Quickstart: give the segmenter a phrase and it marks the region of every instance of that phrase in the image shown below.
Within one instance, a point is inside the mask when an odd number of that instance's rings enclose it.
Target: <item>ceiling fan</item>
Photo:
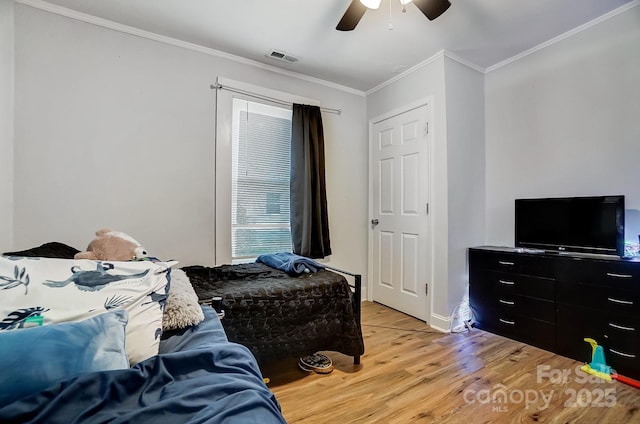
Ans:
[[[351,31],[355,28],[363,16],[367,9],[377,9],[380,5],[381,0],[352,0],[346,11],[336,27],[340,31]],[[408,3],[413,2],[424,15],[430,20],[434,20],[447,10],[451,4],[448,0],[399,0],[403,7]]]

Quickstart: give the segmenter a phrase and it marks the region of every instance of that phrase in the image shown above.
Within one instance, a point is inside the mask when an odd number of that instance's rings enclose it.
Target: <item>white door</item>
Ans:
[[[371,235],[373,300],[425,321],[429,315],[429,296],[427,286],[431,271],[431,246],[429,230],[429,137],[428,118],[430,114],[427,104],[374,123],[372,129],[371,161],[372,200]]]

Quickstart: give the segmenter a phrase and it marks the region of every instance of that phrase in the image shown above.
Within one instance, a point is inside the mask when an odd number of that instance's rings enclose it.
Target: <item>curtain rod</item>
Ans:
[[[240,89],[239,89],[217,83],[210,86],[211,89],[222,90],[227,90],[239,94],[243,94],[255,98],[268,101],[279,104],[292,107],[293,103],[279,99]],[[341,115],[342,111],[341,109],[336,109],[330,108],[320,107],[321,111],[334,114]]]

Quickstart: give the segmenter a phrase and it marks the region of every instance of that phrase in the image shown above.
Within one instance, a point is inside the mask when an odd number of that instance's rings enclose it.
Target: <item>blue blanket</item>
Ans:
[[[256,262],[260,262],[271,267],[285,272],[290,275],[299,275],[303,273],[314,273],[321,269],[326,268],[319,263],[311,259],[287,252],[279,252],[281,253],[266,254],[259,256],[256,260]]]
[[[151,423],[155,424],[196,423],[286,423],[280,411],[280,407],[274,395],[265,385],[255,360],[247,348],[228,341],[215,312],[209,307],[203,307],[206,319],[199,325],[177,333],[161,341],[160,354],[142,362],[129,369],[85,374],[13,403],[0,409],[0,423],[45,423],[49,424],[94,423]]]

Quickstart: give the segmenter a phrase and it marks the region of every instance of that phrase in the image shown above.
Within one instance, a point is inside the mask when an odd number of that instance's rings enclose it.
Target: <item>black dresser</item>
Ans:
[[[607,363],[622,375],[640,379],[640,259],[630,260],[600,255],[545,253],[534,253],[512,248],[490,247],[469,248],[469,276],[470,304],[479,328],[517,340],[584,362],[590,362],[592,349],[583,339],[587,337],[594,339],[604,348]]]

